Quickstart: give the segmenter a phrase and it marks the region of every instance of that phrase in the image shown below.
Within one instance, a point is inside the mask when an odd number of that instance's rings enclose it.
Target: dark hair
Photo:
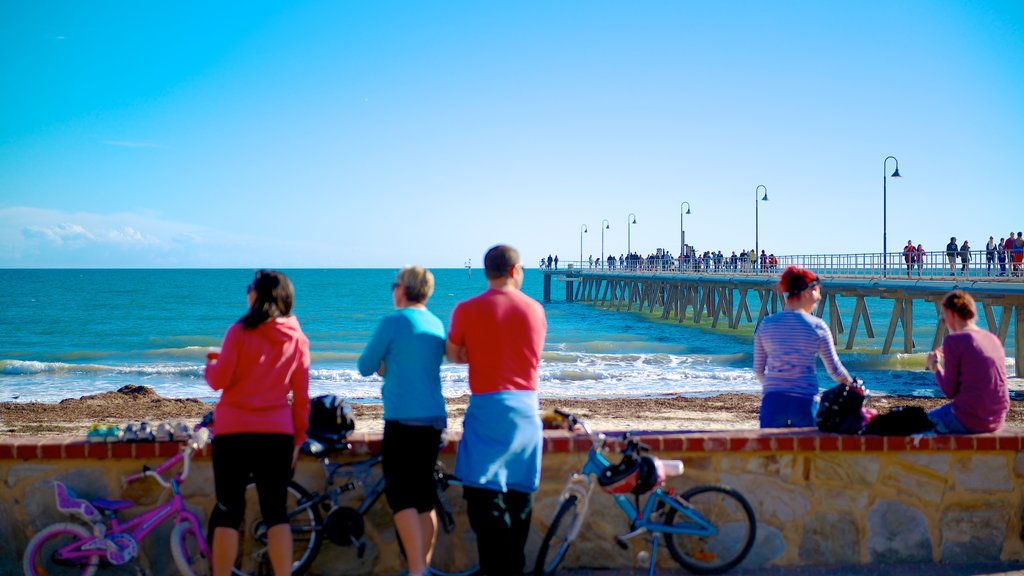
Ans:
[[[803,268],[791,264],[783,273],[780,279],[779,285],[782,291],[785,292],[788,298],[796,297],[802,292],[810,288],[819,283],[818,276],[812,272]]]
[[[969,321],[975,318],[977,314],[975,301],[968,293],[962,290],[953,290],[946,295],[943,300],[942,306],[952,312],[964,321]]]
[[[260,270],[255,273],[255,278],[249,286],[249,290],[255,291],[255,297],[249,311],[240,319],[244,329],[250,330],[256,328],[266,321],[272,318],[285,317],[290,315],[294,299],[294,290],[291,282],[283,273],[271,270]]]
[[[508,276],[510,269],[520,263],[519,254],[516,249],[506,245],[496,245],[488,250],[484,258],[485,274],[488,279],[500,279]]]

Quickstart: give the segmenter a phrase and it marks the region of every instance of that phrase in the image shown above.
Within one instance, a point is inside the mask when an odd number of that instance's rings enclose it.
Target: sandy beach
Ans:
[[[117,425],[143,421],[154,423],[179,421],[196,422],[214,406],[195,399],[162,398],[150,387],[129,385],[115,391],[64,400],[56,404],[9,402],[0,403],[0,435],[51,435],[84,436],[92,424]],[[708,397],[626,398],[559,400],[541,400],[542,409],[559,408],[576,414],[587,421],[594,430],[611,431],[640,430],[667,430],[696,431],[758,428],[759,395],[731,393]],[[868,404],[883,413],[893,406],[914,405],[929,409],[944,403],[942,399],[895,396],[869,397]],[[383,428],[382,405],[354,403],[358,431],[378,431]],[[448,398],[449,428],[459,431],[469,397]],[[1024,427],[1024,401],[1013,401],[1007,419],[1007,427]]]

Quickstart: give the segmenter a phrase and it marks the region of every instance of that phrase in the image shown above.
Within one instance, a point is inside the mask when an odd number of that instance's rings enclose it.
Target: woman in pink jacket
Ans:
[[[275,574],[286,575],[292,571],[292,536],[286,513],[287,485],[296,462],[299,448],[306,438],[309,406],[308,375],[310,360],[308,340],[291,312],[294,296],[292,284],[284,274],[274,271],[258,271],[247,290],[249,311],[227,330],[220,353],[208,355],[205,376],[211,388],[223,391],[214,413],[216,436],[213,442],[213,465],[217,503],[211,516],[213,567],[214,576],[230,575],[238,553],[240,528],[245,508],[245,490],[250,481],[256,483],[262,516],[268,528],[268,551]]]

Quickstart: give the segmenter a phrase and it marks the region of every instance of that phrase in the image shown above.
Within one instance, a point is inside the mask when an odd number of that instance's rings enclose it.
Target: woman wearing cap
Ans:
[[[788,427],[807,427],[815,425],[815,398],[819,389],[815,360],[820,356],[830,376],[839,383],[851,383],[852,379],[839,360],[828,325],[811,313],[821,297],[818,277],[814,273],[796,266],[790,266],[783,273],[778,287],[786,294],[786,310],[765,318],[754,335],[754,371],[763,388],[763,396],[760,413],[760,427],[765,428]]]
[[[950,331],[940,348],[928,353],[927,368],[935,373],[935,381],[944,394],[951,402],[931,411],[929,417],[939,434],[964,434],[993,432],[1002,426],[1009,406],[1004,347],[996,335],[975,325],[976,307],[973,298],[963,290],[953,290],[942,301],[942,320]]]
[[[408,561],[408,575],[418,576],[427,572],[436,533],[437,519],[434,511],[435,485],[433,473],[440,447],[441,433],[446,427],[446,408],[441,389],[440,368],[445,352],[446,334],[441,320],[425,307],[434,287],[434,278],[431,272],[419,266],[409,266],[402,269],[392,285],[392,298],[396,311],[383,318],[357,363],[360,373],[365,376],[376,373],[384,377],[382,392],[385,422],[382,445],[386,497],[394,515],[395,524]]]

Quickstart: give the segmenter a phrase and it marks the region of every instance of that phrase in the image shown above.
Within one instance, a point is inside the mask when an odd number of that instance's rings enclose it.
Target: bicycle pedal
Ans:
[[[622,550],[627,551],[629,550],[629,543],[621,537],[616,537],[615,540],[616,543]]]

